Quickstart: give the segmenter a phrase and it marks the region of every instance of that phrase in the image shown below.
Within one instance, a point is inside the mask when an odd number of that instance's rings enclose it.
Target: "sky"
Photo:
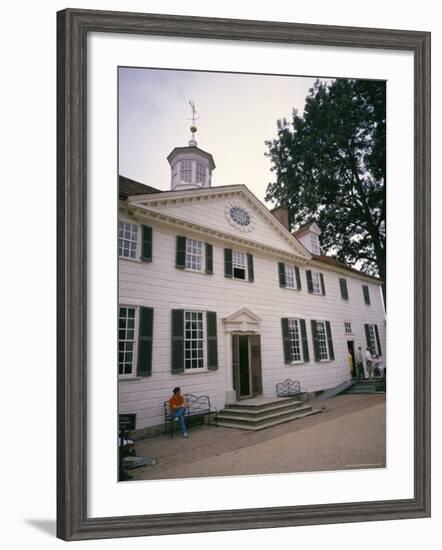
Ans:
[[[307,93],[315,82],[315,78],[281,76],[133,68],[119,68],[119,174],[162,190],[170,190],[170,167],[166,158],[174,147],[186,146],[190,138],[191,110],[188,100],[193,99],[197,112],[197,132],[195,137],[199,147],[213,155],[216,166],[212,174],[212,186],[245,184],[263,203],[267,185],[274,180],[270,158],[264,155],[268,149],[264,142],[277,137],[277,120],[283,118],[292,119],[292,111],[295,107],[302,114]]]

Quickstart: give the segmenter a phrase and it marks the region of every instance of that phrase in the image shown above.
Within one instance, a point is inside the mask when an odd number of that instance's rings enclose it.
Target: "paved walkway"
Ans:
[[[163,435],[136,442],[137,455],[157,458],[158,463],[154,466],[147,466],[129,471],[134,479],[165,479],[209,476],[278,473],[359,468],[385,467],[385,394],[371,394],[367,395],[341,395],[327,401],[311,402],[314,409],[326,404],[328,412],[285,423],[259,432],[255,432],[210,426],[193,427],[189,431],[189,439],[184,439],[178,433],[173,439]]]

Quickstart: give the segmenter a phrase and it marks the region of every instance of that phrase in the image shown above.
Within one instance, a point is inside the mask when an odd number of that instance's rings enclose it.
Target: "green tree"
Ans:
[[[386,162],[386,90],[384,82],[340,79],[329,82],[317,81],[307,96],[304,111],[301,117],[295,109],[291,123],[284,119],[277,121],[278,138],[266,143],[276,181],[268,185],[266,199],[288,209],[290,223],[292,227],[316,220],[322,231],[321,244],[324,251],[335,254],[338,259],[351,266],[357,265],[363,272],[380,276],[385,282],[386,272],[385,182]]]

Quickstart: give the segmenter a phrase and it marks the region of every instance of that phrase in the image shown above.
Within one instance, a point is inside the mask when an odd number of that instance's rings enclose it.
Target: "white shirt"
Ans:
[[[368,350],[366,350],[365,353],[365,359],[368,361],[372,361],[372,356],[370,351]]]

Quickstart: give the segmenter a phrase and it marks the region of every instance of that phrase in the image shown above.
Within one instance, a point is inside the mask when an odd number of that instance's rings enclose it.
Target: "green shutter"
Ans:
[[[301,281],[299,268],[296,265],[295,267],[295,272],[296,280],[297,290],[301,290]]]
[[[347,300],[348,300],[348,292],[347,283],[346,279],[342,278],[339,279],[340,282],[341,298]]]
[[[173,374],[184,372],[184,310],[172,310],[172,328],[171,363],[171,370]]]
[[[326,293],[325,291],[324,278],[322,273],[320,273],[320,279],[322,295],[325,295]]]
[[[281,288],[286,286],[285,271],[285,264],[281,262],[278,264],[279,284]]]
[[[369,288],[367,285],[363,285],[363,290],[364,300],[367,305],[370,305],[370,301]]]
[[[210,370],[214,370],[218,369],[218,361],[217,338],[217,317],[216,312],[210,312],[208,311],[206,315],[207,323],[207,355],[208,361],[207,368]]]
[[[309,293],[313,293],[313,285],[312,274],[311,270],[307,270],[306,273],[307,285],[308,291]]]
[[[210,243],[205,243],[206,263],[206,273],[211,274],[213,274],[213,247]]]
[[[288,318],[283,318],[281,319],[282,331],[283,346],[284,356],[284,362],[287,364],[291,363],[292,359],[291,357],[290,344],[289,329],[288,322]]]
[[[309,356],[308,344],[306,328],[306,323],[304,319],[300,319],[299,322],[300,322],[301,332],[302,343],[303,355],[303,359],[306,363],[310,361]]]
[[[232,253],[232,249],[224,249],[224,253],[225,273],[225,277],[230,277],[230,279],[233,275]]]
[[[330,359],[333,360],[335,359],[332,338],[330,322],[326,320],[325,325],[326,323],[326,331],[328,343]]]
[[[186,256],[186,238],[182,236],[177,236],[176,239],[176,268],[180,269],[184,269],[185,268]]]
[[[254,282],[254,274],[253,255],[248,253],[247,254],[247,260],[248,274],[248,278],[249,282]]]
[[[378,349],[379,353],[379,355],[382,355],[382,349],[380,343],[379,333],[378,331],[378,327],[375,323],[374,328],[375,326],[375,332],[377,344]]]
[[[152,373],[152,357],[153,335],[153,308],[145,307],[140,307],[139,312],[138,348],[137,365],[137,375],[144,377],[150,376]]]
[[[315,362],[319,362],[321,360],[320,357],[320,352],[318,339],[317,332],[317,324],[316,320],[312,320],[311,323],[312,336],[313,340],[314,354]]]
[[[371,350],[371,346],[370,335],[369,326],[368,324],[364,324],[365,333],[366,337],[366,340],[367,348]]]
[[[152,228],[146,225],[142,225],[142,245],[141,250],[142,248],[141,259],[142,261],[146,261],[148,262],[152,260]]]

